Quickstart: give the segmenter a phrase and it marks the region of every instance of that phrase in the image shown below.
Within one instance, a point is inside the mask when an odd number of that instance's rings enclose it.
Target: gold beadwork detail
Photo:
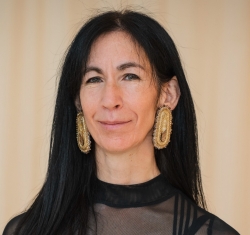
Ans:
[[[76,123],[77,141],[79,149],[84,153],[86,154],[91,150],[90,145],[91,143],[88,129],[87,128],[84,117],[82,112],[80,112],[77,114]]]
[[[164,106],[158,110],[156,118],[155,127],[153,135],[153,139],[154,147],[158,149],[161,149],[166,147],[170,141],[170,137],[172,129],[171,130],[172,122],[172,114],[170,108]]]

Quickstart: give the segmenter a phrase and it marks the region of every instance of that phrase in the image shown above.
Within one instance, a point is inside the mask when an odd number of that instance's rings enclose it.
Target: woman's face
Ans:
[[[148,144],[152,145],[152,131],[157,105],[157,89],[152,76],[152,69],[144,51],[135,43],[127,33],[123,32],[112,32],[99,37],[92,46],[86,68],[86,73],[83,78],[82,84],[80,90],[80,102],[87,126],[91,135],[95,141],[97,151],[101,150],[112,153],[124,152]]]

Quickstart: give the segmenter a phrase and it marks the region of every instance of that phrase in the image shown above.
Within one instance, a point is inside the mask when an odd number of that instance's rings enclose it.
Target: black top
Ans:
[[[211,235],[235,235],[240,234],[219,218],[199,207],[180,191],[171,186],[163,176],[159,175],[153,179],[144,183],[132,185],[117,185],[104,182],[97,179],[97,188],[94,207],[97,221],[97,226],[95,226],[95,219],[91,213],[89,222],[88,235],[100,234],[105,235],[166,235],[194,235],[192,234],[202,235],[206,234]],[[11,220],[7,225],[4,231],[3,235],[11,235],[22,215]]]

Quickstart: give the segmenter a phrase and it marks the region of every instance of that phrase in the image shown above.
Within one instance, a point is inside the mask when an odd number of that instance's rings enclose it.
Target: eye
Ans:
[[[137,75],[133,74],[125,74],[124,79],[125,80],[130,80],[128,81],[132,80],[135,80],[140,79]]]
[[[101,78],[99,77],[91,77],[93,78],[89,78],[86,82],[87,83],[98,83],[102,82]]]

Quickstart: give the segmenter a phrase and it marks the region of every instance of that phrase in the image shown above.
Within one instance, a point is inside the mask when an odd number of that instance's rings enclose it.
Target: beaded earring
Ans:
[[[156,117],[155,125],[153,135],[153,143],[155,148],[160,149],[166,148],[166,147],[170,141],[170,137],[172,129],[172,113],[170,108],[166,106],[162,106],[158,111]]]
[[[89,132],[86,125],[84,117],[82,112],[80,112],[77,114],[76,123],[76,134],[78,146],[81,151],[86,154],[91,150],[90,145],[91,144]]]

